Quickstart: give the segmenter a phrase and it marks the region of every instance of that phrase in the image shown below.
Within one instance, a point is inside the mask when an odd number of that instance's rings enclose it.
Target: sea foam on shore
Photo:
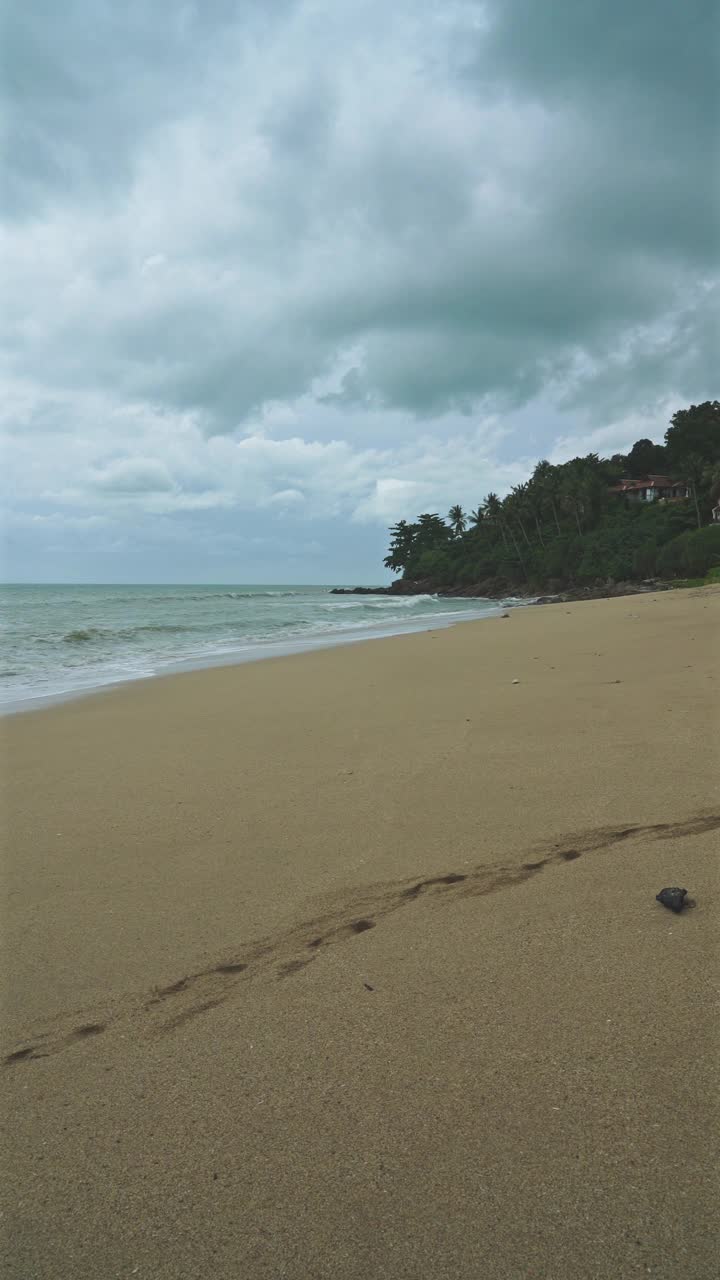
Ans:
[[[42,698],[66,696],[128,680],[145,678],[179,669],[243,661],[383,635],[416,630],[494,614],[500,606],[496,600],[443,600],[433,595],[344,597],[331,595],[329,587],[275,586],[70,586],[0,586],[0,707],[16,709]]]

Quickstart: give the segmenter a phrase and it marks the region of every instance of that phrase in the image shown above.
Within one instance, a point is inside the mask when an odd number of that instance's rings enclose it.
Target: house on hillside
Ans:
[[[712,522],[720,524],[720,504],[719,504],[712,508]]]
[[[667,501],[676,501],[688,498],[691,494],[688,485],[683,481],[677,481],[665,476],[649,475],[640,480],[624,479],[610,489],[610,492],[616,493],[636,502],[650,502],[658,500]]]

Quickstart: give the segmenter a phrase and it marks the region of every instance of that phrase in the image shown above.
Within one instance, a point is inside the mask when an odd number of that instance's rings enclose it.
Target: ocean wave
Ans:
[[[354,633],[372,635],[394,634],[392,629],[397,624],[400,628],[421,629],[426,625],[431,626],[437,619],[443,623],[448,619],[461,620],[468,618],[468,611],[450,608],[451,609],[437,609],[408,617],[399,615],[372,618],[355,616],[351,619],[342,620],[338,617],[312,621],[307,620],[297,631],[295,636],[286,638],[301,640],[315,637],[329,637]],[[278,631],[254,637],[252,642],[266,644],[280,638]],[[484,616],[486,611],[478,611],[478,617]],[[294,626],[294,624],[284,624],[284,626]]]
[[[222,593],[224,598],[243,599],[247,599],[254,600],[268,598],[294,598],[312,593],[297,591],[283,591],[269,590],[267,591],[245,592],[230,592]],[[199,595],[198,599],[205,598]]]
[[[269,598],[292,598],[310,595],[313,591],[287,590],[268,590],[248,591],[227,589],[220,591],[194,591],[161,592],[154,594],[146,593],[141,590],[136,594],[119,594],[110,590],[102,597],[96,592],[92,598],[95,602],[108,603],[112,605],[131,604],[135,606],[160,605],[170,602],[201,602],[226,599],[260,601]],[[88,602],[88,597],[77,596],[46,600],[42,602],[42,608],[65,608],[72,605],[85,606]]]
[[[63,637],[63,641],[68,644],[83,643],[89,642],[101,636],[102,632],[96,628],[89,628],[87,629],[75,629],[67,633]]]
[[[309,594],[299,591],[281,591],[277,590],[257,591],[232,591],[228,590],[219,592],[206,592],[163,594],[141,598],[139,602],[155,603],[164,603],[168,601],[183,601],[202,602],[212,600],[223,599],[260,601],[269,598],[293,598]],[[139,603],[138,597],[127,597],[135,603]]]
[[[101,641],[131,640],[137,636],[145,633],[158,634],[178,634],[209,629],[205,625],[195,626],[189,626],[176,624],[146,624],[133,627],[115,629],[94,627],[73,629],[62,637],[63,643],[78,644]]]
[[[152,622],[144,620],[134,625],[117,627],[97,625],[73,628],[62,634],[33,637],[31,643],[53,648],[59,641],[66,645],[99,649],[103,646],[134,645],[138,642],[147,644],[155,637],[159,642],[165,637],[193,637],[196,643],[221,641],[225,643],[256,642],[264,643],[280,633],[294,632],[299,638],[308,632],[342,630],[358,627],[390,626],[394,623],[430,621],[452,615],[463,616],[468,611],[432,594],[398,599],[338,601],[330,603],[311,603],[309,611],[294,611],[294,616],[258,614],[254,616],[220,617],[181,622]]]
[[[285,610],[260,609],[217,612],[191,623],[192,613],[185,613],[185,624],[147,622],[147,615],[134,626],[112,627],[92,616],[85,627],[74,626],[63,634],[60,628],[35,642],[44,644],[43,650],[28,649],[28,637],[23,638],[22,647],[3,655],[0,704],[99,687],[123,680],[139,679],[176,669],[238,661],[438,627],[495,612],[499,603],[486,601],[451,601],[427,595],[397,599],[338,601],[328,611],[317,597],[292,610],[292,619]],[[340,603],[351,606],[349,613],[338,609]],[[216,615],[225,612],[223,621]]]
[[[376,599],[363,598],[351,601],[343,600],[336,601],[320,606],[326,609],[335,610],[359,608],[378,610],[405,609],[413,608],[425,603],[437,603],[439,598],[435,595],[425,594],[422,595]]]

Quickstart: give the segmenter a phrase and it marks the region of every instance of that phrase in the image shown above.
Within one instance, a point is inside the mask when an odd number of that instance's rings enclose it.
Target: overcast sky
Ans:
[[[716,0],[221,0],[28,0],[5,15],[1,82],[9,128],[3,199],[3,475],[7,576],[22,581],[382,582],[387,523],[459,501],[469,507],[525,478],[538,459],[618,451],[643,434],[660,440],[674,408],[717,396],[718,124]]]

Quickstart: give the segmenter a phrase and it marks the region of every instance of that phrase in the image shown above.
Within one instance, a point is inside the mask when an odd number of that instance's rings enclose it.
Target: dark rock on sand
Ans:
[[[679,913],[682,911],[688,891],[686,889],[677,887],[665,887],[656,896],[656,900],[675,913]]]

